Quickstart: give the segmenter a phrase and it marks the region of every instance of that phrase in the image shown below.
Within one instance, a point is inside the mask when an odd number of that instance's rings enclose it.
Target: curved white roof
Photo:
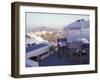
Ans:
[[[88,28],[89,26],[89,20],[87,21],[83,19],[79,20],[78,20],[64,27],[65,32],[67,29],[72,30],[80,30],[82,28]]]

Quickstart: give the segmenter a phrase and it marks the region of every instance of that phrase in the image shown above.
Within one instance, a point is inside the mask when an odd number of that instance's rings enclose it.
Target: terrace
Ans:
[[[89,64],[89,44],[84,44],[82,50],[81,50],[77,48],[75,48],[75,46],[76,44],[79,45],[81,44],[79,43],[68,43],[68,48],[69,46],[68,50],[66,47],[64,51],[61,50],[60,52],[60,56],[59,57],[59,52],[58,48],[59,50],[58,46],[51,46],[47,44],[40,44],[32,46],[28,48],[26,48],[26,53],[27,51],[26,56],[26,61],[27,59],[26,64],[27,62],[26,66],[26,67],[30,67],[45,66],[54,66],[69,65],[74,65],[85,64]]]

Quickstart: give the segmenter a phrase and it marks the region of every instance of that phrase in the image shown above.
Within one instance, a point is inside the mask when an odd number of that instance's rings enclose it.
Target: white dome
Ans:
[[[78,41],[76,42],[88,43],[90,42],[86,39],[84,38],[80,38],[76,40]]]

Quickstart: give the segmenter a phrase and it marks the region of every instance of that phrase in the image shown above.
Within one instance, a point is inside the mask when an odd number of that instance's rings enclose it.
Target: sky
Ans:
[[[86,15],[80,14],[81,15],[77,14],[79,15],[75,14],[59,14],[51,13],[53,14],[49,13],[42,13],[30,12],[26,12],[25,17],[26,23],[26,27],[27,31],[33,29],[34,27],[47,26],[51,27],[54,28],[52,27],[58,28],[62,28],[67,25],[71,23],[76,21],[77,20],[82,19],[89,20],[90,16],[89,18],[89,15]]]

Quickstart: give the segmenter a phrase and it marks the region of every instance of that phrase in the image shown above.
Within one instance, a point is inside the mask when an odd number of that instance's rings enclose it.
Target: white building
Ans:
[[[50,47],[49,42],[43,39],[39,36],[36,35],[32,33],[27,33],[26,36],[26,42],[25,40],[26,44],[26,65],[33,67],[39,66],[39,62],[38,62],[34,60],[29,59],[32,57],[39,57],[41,59],[43,59],[49,56],[49,49]],[[29,43],[30,45],[31,46],[28,45]],[[33,44],[33,45],[32,46],[32,44]],[[41,55],[42,56],[40,56],[40,55]]]
[[[78,20],[68,25],[63,28],[65,34],[65,38],[66,37],[68,41],[73,41],[71,42],[76,41],[78,40],[76,39],[83,38],[84,38],[88,40],[89,42],[90,38],[89,40],[90,36],[89,38],[90,33],[89,29],[90,30],[89,20],[87,21],[83,19],[79,20]]]

